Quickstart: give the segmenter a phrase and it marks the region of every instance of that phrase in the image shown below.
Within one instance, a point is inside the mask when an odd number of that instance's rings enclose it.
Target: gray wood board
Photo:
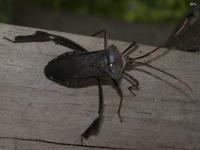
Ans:
[[[98,90],[97,86],[93,86],[82,88],[68,88],[58,85],[47,79],[44,75],[43,70],[46,64],[52,59],[58,55],[70,50],[70,49],[57,45],[52,42],[36,43],[22,43],[14,44],[2,38],[5,37],[13,38],[18,35],[23,35],[32,34],[38,29],[2,24],[0,24],[0,149],[19,150],[29,149],[33,150],[37,149],[46,150],[56,149],[60,150],[67,149],[132,149],[174,149],[187,150],[200,149],[200,104],[199,100],[200,94],[199,90],[200,86],[200,55],[173,50],[161,49],[151,56],[140,61],[149,61],[153,65],[171,73],[188,83],[193,88],[193,94],[180,83],[173,79],[163,74],[143,66],[135,68],[129,72],[140,81],[140,90],[136,92],[137,96],[135,98],[127,89],[130,85],[123,79],[121,85],[124,95],[124,101],[122,111],[124,123],[120,123],[117,113],[116,113],[119,101],[119,96],[113,87],[108,85],[103,86],[105,105],[105,120],[98,136],[93,136],[84,141],[84,147],[80,146],[80,135],[90,124],[97,115],[98,103]],[[67,37],[79,43],[84,47],[91,51],[98,50],[103,48],[103,40],[100,38],[89,37],[78,35],[53,31],[47,31],[52,33]],[[139,49],[131,55],[133,57],[138,56],[153,49],[151,46],[140,45]],[[115,44],[122,52],[130,43],[110,40],[108,44]]]

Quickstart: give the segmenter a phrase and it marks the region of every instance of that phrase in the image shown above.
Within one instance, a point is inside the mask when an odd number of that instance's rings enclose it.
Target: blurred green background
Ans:
[[[56,11],[65,10],[70,11],[76,13],[80,15],[89,15],[105,17],[112,18],[128,22],[169,22],[173,22],[182,17],[187,10],[188,6],[188,0],[28,0],[30,5],[34,4],[35,5],[39,5],[43,7],[48,7]],[[12,17],[12,9],[16,6],[11,5],[14,0],[0,0],[0,22],[9,23]]]
[[[190,0],[0,0],[0,22],[23,26],[66,32],[80,34],[89,36],[93,33],[103,29],[107,30],[111,39],[121,40],[131,42],[136,40],[145,44],[158,45],[164,42],[170,35],[178,23],[188,10]]]
[[[0,0],[0,22],[3,22],[8,23],[10,21],[11,17],[11,8],[12,10],[11,5],[11,0]]]

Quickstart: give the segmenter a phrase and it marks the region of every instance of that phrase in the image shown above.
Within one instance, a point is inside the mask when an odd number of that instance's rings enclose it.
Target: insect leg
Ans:
[[[104,37],[104,49],[108,48],[107,47],[107,33],[105,29],[104,29],[102,30],[101,30],[93,34],[92,36],[95,36],[99,34],[103,33]]]
[[[16,36],[14,41],[9,39],[5,37],[3,38],[11,42],[15,43],[19,43],[34,42],[45,42],[52,41],[56,44],[60,44],[61,45],[72,49],[76,51],[83,52],[87,52],[87,50],[85,49],[77,43],[67,38],[53,34],[48,33],[43,31],[36,31],[35,34],[22,36]]]
[[[136,50],[139,46],[137,45],[135,41],[133,42],[121,53],[124,57],[128,55],[132,52]],[[132,49],[132,47],[133,47],[133,48]]]
[[[128,90],[134,95],[132,96],[136,96],[136,94],[132,91],[135,90],[139,90],[139,88],[140,87],[133,85],[129,87],[128,86]]]
[[[139,81],[128,73],[129,72],[123,72],[122,77],[130,83],[133,85],[129,87],[128,86],[128,90],[135,96],[137,95],[132,91],[135,90],[139,90]]]
[[[121,109],[123,101],[123,94],[121,89],[118,83],[114,80],[113,81],[115,86],[120,97],[120,102],[118,107],[118,111],[117,112],[121,123],[122,121],[123,123],[123,120],[121,114]]]
[[[87,139],[92,135],[97,135],[99,132],[101,125],[103,121],[103,117],[104,105],[103,97],[102,84],[100,80],[101,79],[98,79],[98,83],[99,95],[99,105],[98,116],[92,123],[83,133],[81,136],[81,145],[83,142],[83,138],[86,139]]]

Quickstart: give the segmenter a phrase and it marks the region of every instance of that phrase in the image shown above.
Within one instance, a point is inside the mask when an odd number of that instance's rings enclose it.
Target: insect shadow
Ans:
[[[139,60],[148,56],[160,49],[163,46],[160,46],[145,54],[141,56],[133,58],[129,56],[133,52],[139,47],[135,42],[131,43],[123,52],[120,52],[116,46],[112,45],[108,46],[107,41],[107,34],[105,30],[102,30],[92,35],[93,37],[103,32],[104,38],[104,47],[102,50],[90,52],[77,43],[65,37],[49,33],[42,31],[36,31],[33,35],[17,36],[16,35],[15,40],[11,40],[5,37],[3,38],[9,41],[15,43],[38,42],[43,42],[52,41],[63,46],[68,47],[74,51],[67,52],[58,56],[49,62],[44,69],[44,73],[47,78],[52,81],[64,86],[69,87],[83,87],[93,85],[96,83],[98,85],[99,95],[99,101],[98,116],[91,124],[81,135],[81,143],[83,143],[83,139],[88,139],[92,135],[96,135],[99,133],[104,117],[103,113],[104,111],[104,105],[102,85],[102,80],[106,79],[110,81],[106,83],[109,84],[112,80],[112,84],[120,96],[120,100],[117,112],[119,116],[121,122],[122,122],[121,111],[123,100],[123,95],[122,91],[120,87],[120,82],[122,78],[129,82],[131,86],[127,89],[135,96],[135,91],[139,90],[139,81],[129,73],[127,69],[132,66],[143,65],[150,68],[161,72],[179,81],[190,90],[192,89],[185,83],[181,80],[174,76],[166,72],[147,63],[140,62]]]

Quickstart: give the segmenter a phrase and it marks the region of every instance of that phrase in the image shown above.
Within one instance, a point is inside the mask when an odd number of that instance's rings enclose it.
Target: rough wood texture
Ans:
[[[12,38],[18,35],[25,35],[34,33],[37,29],[0,24],[0,149],[7,150],[55,150],[73,149],[77,150],[82,149],[132,149],[141,150],[145,149],[182,150],[196,150],[200,149],[200,104],[199,100],[200,94],[199,90],[200,86],[200,55],[173,50],[167,53],[165,49],[162,49],[151,57],[142,61],[153,60],[151,64],[161,68],[177,76],[189,84],[193,90],[193,94],[181,84],[167,76],[152,70],[145,67],[136,68],[130,72],[140,81],[141,85],[136,97],[127,91],[129,84],[123,80],[121,84],[124,94],[124,102],[122,111],[124,122],[120,123],[116,112],[119,101],[119,97],[113,87],[108,85],[103,86],[105,103],[105,120],[99,135],[91,137],[88,141],[84,141],[84,146],[80,146],[80,134],[84,131],[97,115],[98,101],[98,90],[97,86],[75,89],[66,88],[56,84],[46,79],[43,73],[44,66],[53,58],[58,55],[70,49],[57,45],[51,42],[14,44],[3,39],[4,36]],[[97,50],[103,48],[103,40],[99,38],[95,38],[65,33],[60,33],[52,31],[47,31],[49,32],[65,36],[79,43],[90,50]],[[152,47],[141,45],[137,51],[132,56],[140,55],[151,50]],[[124,50],[128,45],[128,43],[116,41],[108,41],[118,46],[120,50]],[[164,53],[163,57],[157,57]]]

